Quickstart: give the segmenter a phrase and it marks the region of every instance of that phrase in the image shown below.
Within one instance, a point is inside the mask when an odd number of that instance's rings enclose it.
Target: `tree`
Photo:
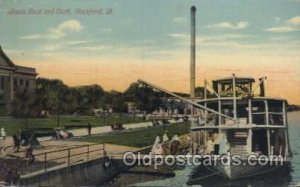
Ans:
[[[34,92],[31,92],[27,89],[17,89],[15,92],[15,96],[13,101],[12,104],[12,115],[16,117],[22,118],[26,118],[26,126],[28,129],[29,118],[32,117],[37,117],[39,114],[39,110],[38,108],[36,96]]]
[[[127,112],[127,107],[125,99],[123,93],[116,91],[117,90],[113,90],[109,92],[106,92],[103,96],[102,100],[101,101],[101,106],[103,109],[107,109],[109,107],[113,108],[114,111],[119,112]]]
[[[17,117],[33,117],[38,115],[36,111],[34,110],[36,106],[36,98],[34,93],[28,91],[28,89],[19,89],[15,90],[15,95],[14,99],[12,103],[13,108],[12,109],[12,114]]]
[[[57,113],[58,110],[62,108],[64,100],[66,99],[66,95],[68,88],[61,80],[53,80],[41,78],[37,78],[37,85],[36,92],[38,99],[40,107],[48,114],[53,113]]]
[[[88,105],[92,108],[97,108],[99,107],[101,102],[101,98],[104,96],[105,92],[101,86],[94,84],[95,85],[87,86],[85,87],[87,96],[88,96]]]
[[[162,101],[158,92],[153,91],[153,89],[152,88],[144,87],[140,87],[138,83],[132,83],[129,87],[124,93],[125,101],[127,101],[134,102],[138,109],[143,110],[147,112],[152,112],[161,106]]]
[[[66,111],[71,112],[80,111],[78,112],[83,112],[83,113],[91,109],[93,109],[101,107],[102,100],[105,94],[105,92],[100,85],[90,85],[88,86],[72,87],[68,89],[67,97],[68,103],[66,110]]]

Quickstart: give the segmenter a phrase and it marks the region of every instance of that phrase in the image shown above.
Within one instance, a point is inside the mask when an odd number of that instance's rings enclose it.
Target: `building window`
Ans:
[[[25,85],[28,89],[29,87],[29,80],[26,80],[25,83]]]
[[[13,81],[14,87],[17,87],[18,83],[16,78],[15,77]]]
[[[0,77],[0,86],[1,90],[4,90],[4,77]]]
[[[24,81],[25,80],[21,79],[19,81],[20,86],[23,86],[24,85]]]

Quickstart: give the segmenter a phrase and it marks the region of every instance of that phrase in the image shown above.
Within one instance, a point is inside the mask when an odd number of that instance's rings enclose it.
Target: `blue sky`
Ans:
[[[102,51],[106,56],[114,51],[104,51],[109,47],[126,47],[127,45],[133,47],[146,47],[152,50],[171,50],[173,47],[177,49],[183,47],[179,41],[173,38],[179,38],[189,34],[189,9],[191,5],[197,6],[197,32],[199,36],[209,40],[223,36],[223,40],[238,42],[249,45],[254,44],[262,44],[277,39],[294,42],[299,39],[298,27],[288,23],[289,19],[299,16],[300,8],[300,2],[296,0],[274,0],[270,1],[254,0],[247,1],[233,0],[205,1],[167,1],[153,0],[149,1],[143,0],[108,1],[100,0],[78,0],[74,1],[68,0],[63,1],[57,0],[2,0],[1,7],[1,43],[6,49],[23,50],[30,50],[46,46],[46,50],[57,48],[59,44],[69,46],[64,46],[63,50],[70,51],[76,44],[91,50],[97,46],[102,50],[96,52]],[[87,8],[113,8],[113,15],[89,16],[84,16],[75,14],[67,15],[42,15],[8,16],[7,12],[10,8],[19,9],[26,9],[30,8],[39,9],[48,9],[55,8],[66,9],[70,8],[73,12],[78,8],[84,9]],[[82,29],[76,30],[66,30],[65,36],[54,38],[43,37],[34,39],[27,36],[42,35],[46,35],[51,28],[55,28],[64,22],[70,20],[78,21]]]
[[[145,78],[173,90],[187,90],[189,58],[190,7],[194,4],[197,8],[196,18],[197,26],[197,81],[200,86],[205,78],[211,79],[233,73],[257,77],[267,74],[272,84],[273,94],[292,98],[293,102],[300,103],[292,94],[282,91],[283,86],[288,80],[287,86],[291,88],[291,92],[300,94],[299,86],[300,80],[299,76],[300,22],[300,0],[294,0],[199,0],[195,1],[169,0],[80,0],[0,0],[0,44],[9,55],[16,63],[27,66],[35,66],[41,76],[63,79],[67,84],[74,85],[96,83],[101,84],[104,88],[124,90],[132,82],[139,78]],[[71,14],[67,15],[27,15],[30,8],[43,10],[57,8],[71,10]],[[100,9],[104,11],[112,10],[112,14],[92,15],[80,15],[75,13],[76,9]],[[7,14],[12,10],[27,10],[25,15]],[[147,73],[145,69],[156,73]],[[178,87],[178,83],[185,86]]]

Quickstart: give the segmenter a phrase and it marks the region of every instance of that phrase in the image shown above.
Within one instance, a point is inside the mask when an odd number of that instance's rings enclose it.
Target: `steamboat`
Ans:
[[[257,86],[253,88],[254,79],[246,77],[236,77],[234,74],[232,77],[220,79],[212,81],[212,86],[205,80],[204,95],[204,99],[197,100],[195,102],[211,110],[211,111],[206,110],[193,120],[191,128],[192,144],[192,153],[196,155],[211,155],[219,159],[222,155],[230,155],[231,157],[225,164],[218,159],[215,159],[215,163],[204,167],[214,173],[230,179],[235,179],[249,177],[279,170],[284,171],[288,171],[290,166],[290,160],[292,156],[289,140],[287,117],[287,100],[280,98],[267,97],[265,89],[266,77],[260,78]],[[235,163],[231,161],[232,155],[237,155],[240,160]],[[256,93],[259,87],[259,91],[256,95]],[[207,94],[208,92],[213,94]]]

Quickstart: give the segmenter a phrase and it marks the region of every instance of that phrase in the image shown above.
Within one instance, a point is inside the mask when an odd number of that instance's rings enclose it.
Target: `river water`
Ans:
[[[288,113],[289,129],[290,140],[291,148],[293,153],[292,166],[292,170],[290,173],[282,174],[278,174],[266,175],[249,179],[238,180],[232,181],[224,180],[217,176],[210,176],[196,183],[196,185],[205,186],[300,186],[300,111],[296,112],[292,112]],[[135,178],[135,182],[128,185],[133,186],[189,186],[187,183],[189,176],[193,169],[190,167],[186,167],[183,169],[175,171],[175,177],[169,178],[154,178],[142,176],[130,176]],[[126,174],[122,174],[118,180],[122,184],[121,180],[127,180],[130,178]]]

